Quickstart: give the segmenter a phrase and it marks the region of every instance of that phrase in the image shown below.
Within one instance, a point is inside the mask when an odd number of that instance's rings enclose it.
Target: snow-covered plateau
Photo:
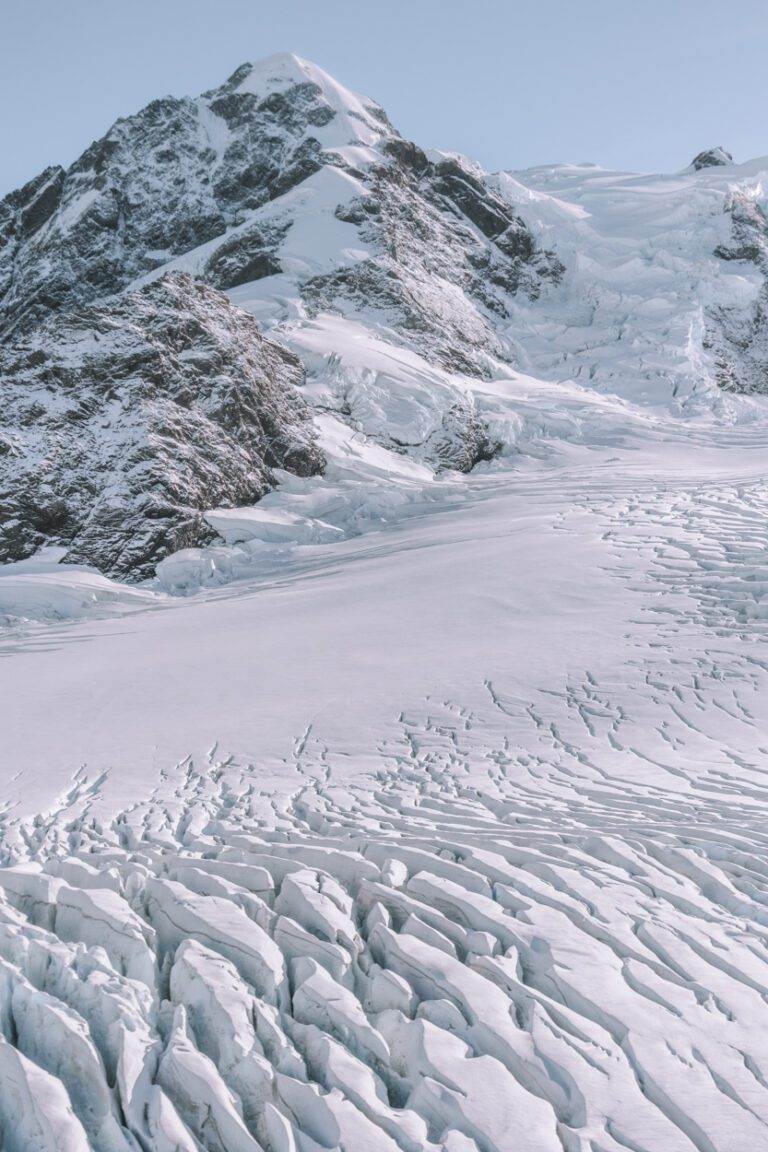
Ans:
[[[465,157],[425,150],[399,136],[380,107],[288,54],[245,67],[199,99],[164,98],[117,124],[68,169],[52,168],[0,203],[0,1152],[760,1152],[768,1140],[768,160],[738,164],[716,147],[673,175],[617,174],[586,163],[489,174]]]

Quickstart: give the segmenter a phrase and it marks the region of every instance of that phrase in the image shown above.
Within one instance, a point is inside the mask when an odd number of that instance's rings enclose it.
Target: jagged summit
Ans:
[[[714,167],[731,165],[733,162],[733,158],[731,154],[721,146],[719,146],[702,151],[695,156],[690,166],[697,171],[702,169]]]
[[[382,137],[396,134],[383,109],[375,102],[350,90],[317,65],[289,52],[282,52],[253,63],[243,63],[223,87],[238,93],[249,93],[262,100],[271,95],[284,94],[298,87],[306,85],[318,90],[323,101],[333,114],[334,132],[327,134],[342,141],[342,146],[357,140],[364,144],[372,144]],[[331,147],[330,139],[325,139],[326,146]],[[326,126],[316,122],[315,127],[322,128]]]
[[[198,98],[166,97],[152,102],[135,115],[119,119],[100,140],[93,143],[67,170],[54,166],[0,202],[0,338],[35,323],[55,309],[117,291],[176,256],[218,237],[269,201],[277,199],[326,165],[357,172],[373,163],[372,146],[396,134],[380,107],[348,91],[317,67],[288,53],[242,66],[224,84]]]
[[[480,168],[458,157],[430,154],[400,138],[378,105],[349,91],[316,66],[289,53],[242,66],[221,86],[196,99],[168,97],[117,123],[67,170],[52,169],[0,203],[0,340],[32,327],[54,311],[109,295],[173,265],[226,290],[287,272],[306,307],[372,307],[445,363],[488,373],[488,356],[506,358],[489,320],[510,314],[511,300],[520,290],[535,296],[544,280],[557,278],[559,263],[541,250],[517,214],[493,189]],[[453,287],[450,308],[440,303],[436,277]]]

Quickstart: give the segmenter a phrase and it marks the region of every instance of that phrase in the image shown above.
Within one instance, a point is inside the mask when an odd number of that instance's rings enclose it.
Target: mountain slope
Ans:
[[[254,503],[274,484],[272,469],[281,468],[304,476],[321,471],[324,459],[315,442],[307,409],[297,389],[304,379],[299,360],[282,347],[263,339],[255,322],[213,290],[180,275],[166,277],[108,307],[92,305],[47,322],[13,347],[0,348],[0,404],[3,414],[0,508],[0,562],[25,559],[43,545],[66,545],[65,562],[88,563],[114,576],[138,579],[151,575],[157,562],[177,549],[209,542],[216,536],[202,512],[217,505]]]

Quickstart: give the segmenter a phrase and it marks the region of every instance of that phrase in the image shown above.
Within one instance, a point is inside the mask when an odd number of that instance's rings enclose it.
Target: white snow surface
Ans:
[[[296,284],[303,271],[358,258],[332,210],[349,175],[324,170],[287,195],[307,206],[289,234],[296,265],[230,294],[303,357],[327,472],[308,481],[281,474],[279,487],[254,507],[208,513],[224,543],[169,556],[152,585],[126,587],[47,555],[0,570],[0,771],[0,1148],[5,1152],[320,1152],[745,1152],[768,1147],[768,862],[766,858],[768,723],[768,400],[718,392],[698,332],[706,305],[754,299],[759,272],[742,262],[717,264],[723,204],[737,186],[761,199],[768,160],[664,177],[638,177],[567,165],[496,177],[497,186],[571,271],[562,285],[520,305],[503,334],[518,363],[483,381],[430,365],[374,313],[306,315]],[[252,72],[244,83],[269,88],[307,74],[339,111],[324,148],[376,144],[371,107],[307,63],[282,55]],[[469,474],[433,470],[424,447],[450,404],[470,405],[501,447]]]

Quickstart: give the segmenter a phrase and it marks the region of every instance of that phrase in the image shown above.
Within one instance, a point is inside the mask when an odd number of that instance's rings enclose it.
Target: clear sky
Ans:
[[[738,160],[768,153],[765,94],[768,59],[768,0],[457,0],[0,0],[0,196],[51,163],[68,164],[116,119],[165,94],[194,95],[223,81],[239,63],[288,49],[319,64],[345,84],[379,100],[401,132],[422,144],[466,152],[490,169],[569,160],[637,170],[674,171],[703,148],[722,143]]]

